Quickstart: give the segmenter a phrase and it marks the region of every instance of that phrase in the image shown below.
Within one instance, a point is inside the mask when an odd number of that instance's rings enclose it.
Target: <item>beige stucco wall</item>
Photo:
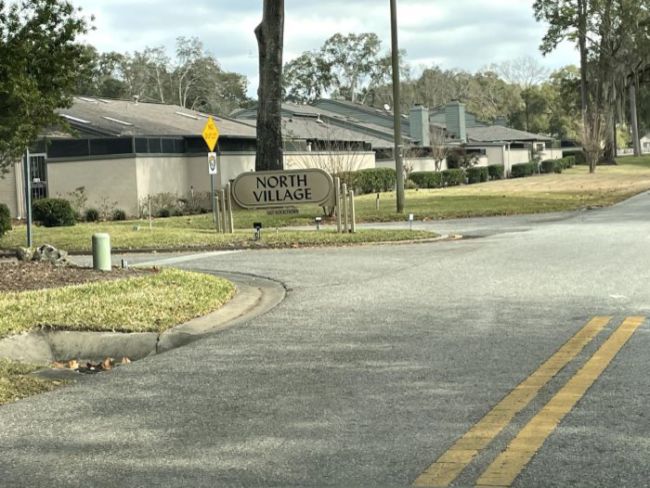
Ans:
[[[11,216],[15,218],[23,218],[22,214],[24,213],[24,205],[22,188],[23,182],[20,162],[14,165],[10,165],[8,169],[9,171],[3,175],[0,175],[0,203],[6,204],[8,206]]]
[[[150,195],[155,195],[161,193],[169,193],[181,196],[189,192],[187,161],[185,157],[181,156],[170,156],[160,157],[139,155],[136,160],[137,195],[140,201]]]
[[[375,168],[375,152],[323,152],[309,151],[301,152],[295,151],[284,153],[284,168],[288,170],[310,168],[318,168],[333,173],[337,172],[354,171]]]
[[[99,207],[105,199],[109,203],[117,202],[116,208],[122,209],[130,215],[138,215],[137,165],[134,157],[123,158],[67,161],[48,160],[48,174],[49,196],[54,197],[63,196],[79,187],[85,187],[88,198],[87,207]]]

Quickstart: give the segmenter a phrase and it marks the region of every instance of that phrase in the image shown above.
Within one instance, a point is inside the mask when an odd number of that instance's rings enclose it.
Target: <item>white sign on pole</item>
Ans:
[[[216,175],[217,173],[217,156],[216,152],[211,152],[209,153],[208,154],[208,164],[209,174],[212,175]]]

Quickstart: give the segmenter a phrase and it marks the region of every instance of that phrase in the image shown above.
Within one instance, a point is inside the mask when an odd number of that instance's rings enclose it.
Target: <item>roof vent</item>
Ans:
[[[132,126],[133,124],[129,122],[128,122],[118,119],[106,116],[101,117],[109,121],[117,123],[123,125],[128,126]]]
[[[198,120],[198,117],[192,114],[188,113],[180,112],[181,111],[176,111],[175,114],[188,118],[195,120]]]
[[[85,124],[90,124],[90,121],[65,114],[60,114],[61,116],[62,117],[72,122],[75,122]]]

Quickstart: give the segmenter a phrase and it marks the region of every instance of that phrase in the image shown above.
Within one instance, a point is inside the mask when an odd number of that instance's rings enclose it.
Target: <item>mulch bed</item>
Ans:
[[[54,266],[48,263],[30,262],[0,262],[0,292],[35,290],[49,288],[100,281],[107,281],[143,275],[152,272],[147,270],[114,268],[111,273],[98,271],[92,269],[73,266]]]

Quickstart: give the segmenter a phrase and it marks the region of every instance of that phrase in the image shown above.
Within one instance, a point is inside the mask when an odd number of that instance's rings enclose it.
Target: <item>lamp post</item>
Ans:
[[[390,0],[391,16],[392,57],[392,62],[394,127],[394,152],[396,173],[397,213],[403,213],[405,200],[404,191],[404,176],[403,171],[401,121],[400,96],[399,50],[398,43],[396,0]]]

